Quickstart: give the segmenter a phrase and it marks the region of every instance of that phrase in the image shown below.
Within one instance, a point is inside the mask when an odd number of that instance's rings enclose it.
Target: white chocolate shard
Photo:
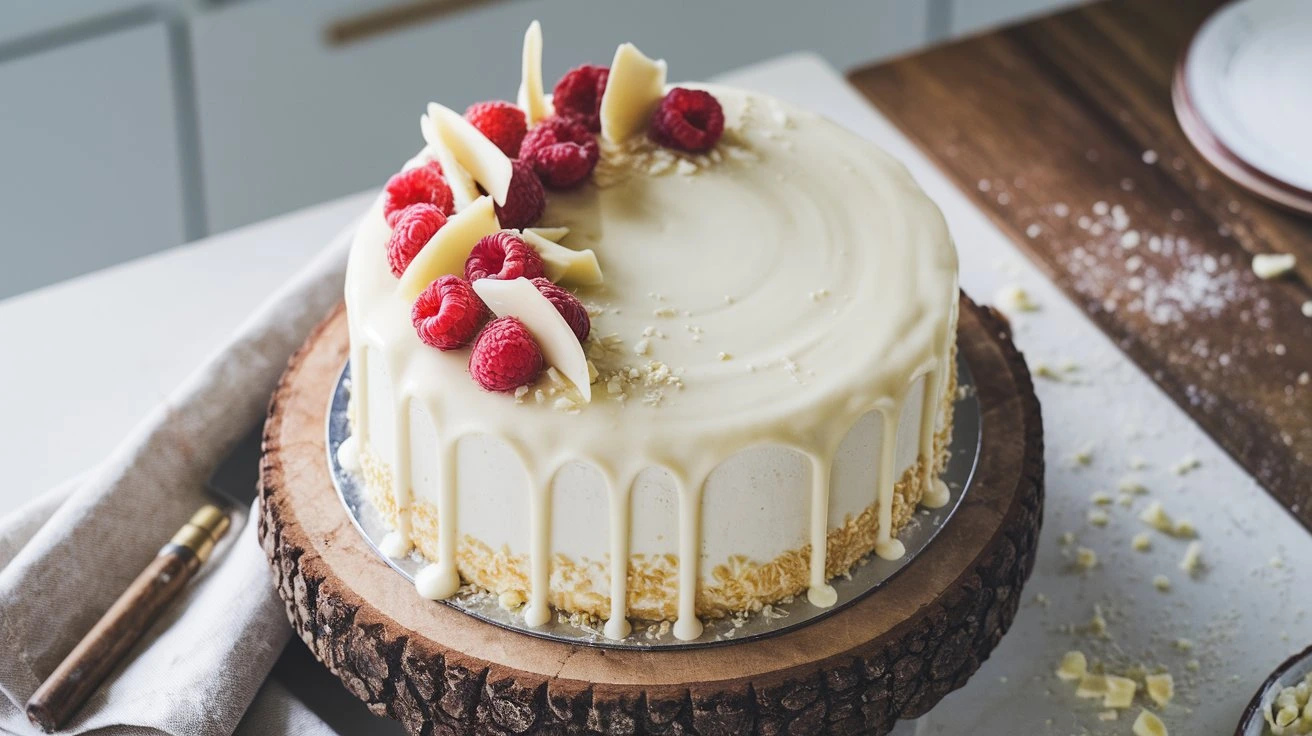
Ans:
[[[489,193],[498,205],[505,205],[513,172],[510,158],[462,116],[449,108],[430,101],[427,113],[445,147],[482,188]]]
[[[427,144],[427,150],[443,169],[443,175],[452,190],[455,210],[460,211],[479,198],[480,194],[470,174],[460,165],[453,152],[442,139],[434,119],[427,114],[421,116],[421,132]]]
[[[585,403],[591,401],[591,389],[587,360],[581,344],[567,322],[552,303],[527,279],[521,277],[513,280],[479,279],[473,283],[473,288],[497,317],[512,316],[520,320],[535,338],[548,364],[573,383]]]
[[[601,135],[607,142],[620,143],[646,131],[652,114],[664,96],[667,66],[664,60],[652,60],[641,53],[633,44],[626,43],[619,46],[612,62],[607,83],[600,105]]]
[[[1160,708],[1165,706],[1174,698],[1174,684],[1172,675],[1166,673],[1149,675],[1145,678],[1147,694]]]
[[[540,23],[535,19],[527,29],[524,39],[522,61],[522,78],[517,97],[517,104],[524,111],[529,125],[531,126],[550,116],[554,110],[545,97],[542,76],[542,55],[543,43]]]
[[[524,229],[524,232],[532,232],[545,239],[558,243],[566,237],[571,230],[567,227],[535,227]]]
[[[1069,651],[1064,656],[1056,672],[1057,677],[1063,681],[1080,681],[1087,673],[1087,659],[1082,651]]]
[[[590,249],[574,250],[564,247],[541,235],[532,229],[521,231],[521,236],[525,242],[536,250],[543,260],[545,274],[551,281],[559,283],[570,283],[583,286],[602,283],[603,277],[594,252]]]
[[[398,289],[406,300],[412,302],[434,281],[444,275],[463,275],[465,262],[474,246],[481,238],[499,231],[500,227],[491,198],[485,195],[452,216],[423,247],[406,269],[399,280]]]

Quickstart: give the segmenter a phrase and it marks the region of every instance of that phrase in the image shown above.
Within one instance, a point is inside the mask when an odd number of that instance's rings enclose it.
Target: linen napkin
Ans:
[[[262,420],[271,394],[289,358],[317,322],[342,298],[345,262],[353,228],[349,228],[258,309],[219,350],[134,429],[98,467],[51,490],[0,521],[0,695],[0,729],[19,734],[39,733],[22,714],[25,701],[172,535],[206,499],[203,484],[238,442]],[[242,732],[332,733],[279,686],[260,689],[291,633],[255,534],[255,521],[229,532],[233,542],[221,547],[178,599],[66,727],[63,733],[228,735],[242,723]],[[245,723],[242,719],[259,691],[260,696]]]

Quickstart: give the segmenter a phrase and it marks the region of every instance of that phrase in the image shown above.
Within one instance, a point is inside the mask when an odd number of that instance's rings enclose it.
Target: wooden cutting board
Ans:
[[[1149,376],[1308,528],[1312,528],[1312,319],[1300,312],[1312,295],[1312,221],[1278,209],[1248,194],[1208,165],[1187,142],[1175,118],[1169,90],[1178,61],[1196,29],[1219,0],[1109,0],[852,72],[850,80],[941,167]],[[1264,282],[1251,273],[1251,257],[1260,253],[1295,253],[1299,260],[1294,274]],[[1050,417],[1050,421],[1079,421],[1076,417]]]

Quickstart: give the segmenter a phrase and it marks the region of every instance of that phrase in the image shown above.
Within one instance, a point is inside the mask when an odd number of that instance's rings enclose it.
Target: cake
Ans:
[[[431,102],[420,124],[426,145],[391,181],[361,222],[350,252],[345,292],[350,338],[352,436],[338,455],[362,476],[370,500],[394,530],[382,545],[389,556],[417,555],[427,562],[415,579],[419,594],[439,600],[468,585],[487,591],[538,627],[556,615],[596,622],[611,639],[627,637],[634,622],[668,622],[679,639],[697,639],[705,619],[761,609],[802,594],[817,607],[835,604],[831,581],[872,553],[889,560],[905,554],[898,535],[919,505],[941,506],[949,497],[940,475],[951,430],[958,293],[956,253],[941,213],[900,165],[873,145],[821,117],[760,94],[713,84],[667,85],[665,64],[622,44],[609,67],[580,66],[544,95],[539,25],[527,31],[518,101],[475,105],[463,115]]]

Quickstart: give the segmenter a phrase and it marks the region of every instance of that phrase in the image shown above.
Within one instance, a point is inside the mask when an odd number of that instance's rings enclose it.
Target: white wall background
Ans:
[[[491,0],[343,44],[330,43],[326,30],[336,23],[415,3],[409,0],[3,0],[0,4],[0,299],[280,213],[377,185],[420,146],[416,120],[427,100],[439,100],[456,109],[483,98],[512,98],[518,84],[520,34],[532,18],[544,22],[547,84],[579,62],[607,63],[618,41],[632,40],[650,54],[670,59],[672,79],[695,79],[783,53],[810,49],[842,70],[1070,4],[1075,0],[700,0]]]

